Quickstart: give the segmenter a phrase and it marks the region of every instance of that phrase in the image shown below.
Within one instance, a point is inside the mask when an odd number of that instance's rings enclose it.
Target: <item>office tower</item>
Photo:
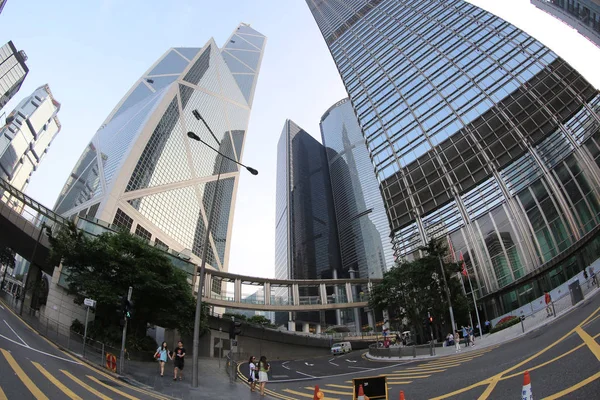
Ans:
[[[57,115],[61,105],[54,97],[48,85],[44,85],[36,89],[32,94],[21,101],[17,106],[6,118],[6,125],[0,129],[0,175],[18,190],[23,191],[29,182],[31,174],[36,170],[46,153],[53,139],[59,132],[61,128]]]
[[[0,111],[19,90],[23,82],[29,71],[27,66],[25,63],[27,57],[24,51],[17,51],[12,41],[10,41],[0,48]]]
[[[306,0],[335,61],[364,134],[384,199],[396,256],[410,260],[419,255],[418,246],[435,237],[447,242],[454,259],[464,258],[487,318],[513,310],[568,279],[596,257],[600,239],[596,234],[600,228],[599,186],[600,182],[600,93],[566,62],[528,34],[496,16],[462,0],[347,0]]]
[[[201,48],[171,48],[143,74],[109,115],[84,151],[74,168],[56,202],[55,211],[65,216],[78,215],[98,218],[160,245],[180,252],[188,249],[193,262],[200,263],[209,214],[214,196],[215,204],[206,261],[208,266],[220,270],[228,270],[229,239],[231,232],[236,193],[240,172],[237,164],[219,156],[210,146],[235,160],[241,160],[248,122],[266,38],[246,24],[240,24],[220,50],[212,38]],[[190,131],[196,133],[204,143],[189,139],[186,134]],[[193,114],[197,109],[198,117]]]
[[[531,3],[540,9],[569,25],[596,45],[600,47],[600,0],[531,0]]]
[[[341,269],[346,270],[352,269],[357,271],[357,277],[381,278],[386,270],[394,266],[394,257],[391,244],[390,231],[382,198],[363,135],[351,105],[347,98],[333,105],[322,117],[320,124],[323,145],[327,148],[327,157],[330,174],[341,254]]]
[[[3,9],[6,4],[7,0],[0,0],[0,14],[2,13]]]
[[[275,279],[328,279],[346,276],[340,269],[340,256],[334,208],[325,147],[292,121],[286,120],[277,149],[275,260]],[[336,324],[335,312],[320,313],[316,312],[300,312],[291,317],[290,321],[297,321]],[[300,287],[300,297],[319,296],[318,287]],[[278,323],[284,323],[286,315],[277,312],[275,318]],[[277,297],[285,297],[287,288],[275,293]]]

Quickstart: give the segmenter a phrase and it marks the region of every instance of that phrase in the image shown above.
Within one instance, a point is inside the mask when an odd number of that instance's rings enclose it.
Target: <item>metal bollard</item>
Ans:
[[[525,333],[524,322],[525,317],[523,316],[521,316],[520,319],[521,324],[522,328],[522,332]]]
[[[414,344],[412,347],[413,358],[416,358],[416,347]]]
[[[556,317],[555,306],[554,301],[552,301],[551,304],[552,306],[553,316]]]

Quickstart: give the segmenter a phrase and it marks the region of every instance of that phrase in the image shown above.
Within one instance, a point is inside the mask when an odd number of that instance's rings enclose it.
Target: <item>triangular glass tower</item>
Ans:
[[[232,34],[221,50],[212,38],[201,48],[171,48],[138,80],[110,114],[84,151],[68,179],[55,205],[55,211],[67,217],[77,215],[91,217],[109,222],[147,239],[178,251],[189,250],[194,261],[200,262],[210,204],[215,195],[215,214],[210,234],[210,245],[207,255],[207,264],[216,269],[227,270],[229,243],[239,172],[237,165],[220,157],[205,144],[188,139],[187,132],[193,131],[205,142],[231,158],[241,160],[251,106],[267,37],[242,23]],[[191,114],[194,110],[198,111],[213,132]],[[220,183],[215,184],[220,171]]]

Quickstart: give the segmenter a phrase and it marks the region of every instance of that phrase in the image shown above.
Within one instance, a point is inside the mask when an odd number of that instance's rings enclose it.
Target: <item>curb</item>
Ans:
[[[497,347],[521,338],[537,331],[542,328],[555,322],[579,307],[588,304],[600,291],[600,290],[593,290],[587,298],[585,298],[577,304],[562,312],[557,314],[555,318],[547,320],[535,327],[523,333],[521,333],[514,337],[494,343],[476,346],[476,349],[468,350],[467,354],[478,349],[483,349],[491,347]],[[442,355],[433,355],[435,356],[424,355],[413,357],[402,358],[398,357],[393,358],[391,357],[379,357],[373,356],[366,352],[365,357],[372,361],[385,361],[389,362],[398,361],[416,361],[425,359],[430,360],[454,356],[454,353]]]

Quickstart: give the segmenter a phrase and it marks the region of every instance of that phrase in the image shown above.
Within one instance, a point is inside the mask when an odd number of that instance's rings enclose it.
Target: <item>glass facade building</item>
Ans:
[[[31,175],[37,168],[47,152],[52,141],[62,128],[57,116],[61,106],[59,102],[55,99],[48,85],[44,85],[35,90],[31,95],[22,100],[12,112],[6,117],[6,125],[0,129],[0,175],[18,190],[23,191],[29,182]]]
[[[253,98],[266,41],[266,37],[246,24],[240,24],[220,49],[212,38],[201,48],[171,48],[138,80],[109,115],[84,151],[67,180],[56,202],[55,211],[67,217],[77,214],[106,221],[166,248],[182,251],[188,250],[192,261],[200,263],[210,207],[214,196],[215,205],[206,262],[211,268],[228,270],[229,239],[231,232],[236,193],[240,172],[237,164],[222,157],[203,143],[188,139],[186,132],[192,131],[208,144],[234,160],[241,160]],[[212,133],[192,113],[196,109],[211,129]]]
[[[10,41],[0,48],[0,111],[17,92],[18,92],[21,87],[23,82],[29,71],[25,62],[27,61],[27,57],[24,51],[17,51],[12,41]]]
[[[326,149],[336,216],[341,254],[341,269],[345,271],[352,269],[357,271],[357,277],[381,278],[386,270],[394,265],[394,257],[391,243],[390,232],[382,197],[361,129],[348,99],[344,99],[331,107],[323,116],[320,123],[322,142]]]
[[[496,16],[462,0],[306,0],[335,61],[360,124],[382,192],[392,234],[395,255],[409,260],[419,255],[417,247],[434,237],[446,240],[456,261],[462,254],[488,318],[508,312],[540,296],[544,290],[558,285],[583,268],[598,248],[600,224],[600,93],[567,63],[528,34]]]
[[[275,279],[329,279],[349,275],[340,270],[340,255],[338,238],[328,165],[325,147],[304,130],[291,121],[287,119],[278,143],[277,155],[275,261]],[[296,313],[290,320],[330,324],[337,324],[335,311],[327,312],[308,312]],[[319,296],[318,286],[300,288],[300,297]],[[276,322],[281,323],[287,322],[287,313],[276,313]],[[288,289],[282,289],[275,295],[280,298],[290,294],[282,292]]]
[[[532,4],[575,29],[581,34],[593,42],[596,46],[600,47],[600,0],[531,0]]]

